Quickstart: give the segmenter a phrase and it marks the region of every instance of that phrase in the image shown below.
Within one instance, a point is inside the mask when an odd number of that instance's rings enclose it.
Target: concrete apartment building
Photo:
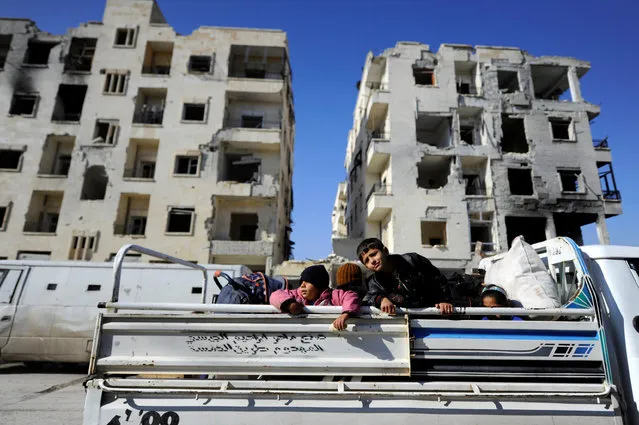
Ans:
[[[243,264],[266,271],[289,257],[294,135],[293,95],[286,34],[282,31],[208,27],[201,27],[187,35],[179,35],[167,23],[154,0],[107,0],[102,22],[84,23],[61,36],[41,32],[32,21],[24,19],[0,19],[0,247],[0,258],[33,258],[106,261],[124,244],[135,243],[200,263]]]
[[[593,140],[589,123],[600,113],[600,107],[587,102],[582,96],[579,79],[590,69],[590,63],[566,57],[534,57],[517,48],[443,44],[435,53],[426,44],[401,42],[378,56],[368,54],[364,67],[345,159],[348,180],[339,184],[333,215],[333,246],[336,254],[353,258],[356,244],[366,237],[378,237],[394,252],[419,252],[440,267],[457,269],[471,267],[484,255],[507,249],[511,240],[522,233],[530,243],[563,234],[582,242],[581,226],[596,222],[600,243],[609,243],[605,219],[621,214],[621,198],[615,184],[610,151],[607,140]]]

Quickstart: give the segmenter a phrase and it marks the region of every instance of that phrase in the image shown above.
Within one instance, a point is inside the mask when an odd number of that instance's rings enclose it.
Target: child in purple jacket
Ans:
[[[355,292],[329,288],[329,277],[328,273],[324,267],[320,265],[315,265],[305,268],[300,277],[301,284],[299,288],[294,290],[279,290],[272,293],[270,297],[270,303],[283,312],[295,315],[301,313],[305,305],[324,306],[342,306],[342,313],[332,324],[335,329],[340,330],[346,329],[346,320],[352,315],[356,313],[359,309],[361,301]]]

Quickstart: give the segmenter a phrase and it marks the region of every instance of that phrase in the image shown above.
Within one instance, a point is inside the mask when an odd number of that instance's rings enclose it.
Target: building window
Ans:
[[[566,141],[570,141],[574,140],[573,133],[572,125],[572,121],[569,119],[552,118],[548,121],[550,121],[551,132],[553,140]]]
[[[469,213],[470,227],[471,246],[470,248],[471,252],[495,252],[495,247],[493,241],[492,229],[493,213],[491,212],[478,212],[474,213]]]
[[[199,171],[199,156],[184,156],[180,155],[176,156],[174,170],[174,175],[197,175]]]
[[[23,159],[23,150],[0,149],[0,170],[20,171]]]
[[[422,245],[438,246],[446,246],[446,221],[421,221],[421,239]]]
[[[73,236],[72,239],[68,257],[69,260],[77,260],[90,261],[95,253],[97,245],[97,232],[90,235],[81,235]]]
[[[226,172],[222,179],[226,181],[233,181],[241,183],[259,183],[260,181],[261,159],[251,155],[235,154],[230,153],[225,155],[225,170]]]
[[[92,64],[95,54],[97,42],[96,38],[74,38],[72,39],[68,54],[65,60],[65,71],[86,72],[91,71]]]
[[[40,97],[36,94],[14,94],[9,112],[10,115],[19,115],[25,117],[35,117],[37,105]]]
[[[201,122],[205,122],[206,110],[206,104],[185,103],[183,108],[182,119],[184,121]]]
[[[524,195],[529,196],[534,194],[532,176],[532,170],[525,168],[516,168],[512,169],[508,168],[508,178],[510,189],[511,195]]]
[[[80,200],[104,200],[108,184],[108,176],[104,166],[100,165],[94,165],[87,169],[84,176],[84,180],[81,192]]]
[[[84,102],[88,86],[84,85],[78,85],[60,84],[52,116],[52,121],[64,121],[79,122],[81,117]]]
[[[577,193],[583,193],[584,191],[580,183],[581,175],[581,171],[578,169],[565,169],[563,170],[558,170],[561,186],[562,192]]]
[[[10,49],[12,38],[12,34],[0,34],[0,70],[3,69]]]
[[[499,90],[503,93],[512,93],[520,91],[519,83],[518,78],[518,72],[516,71],[498,70],[497,73],[498,82],[498,86]]]
[[[139,166],[139,177],[141,178],[148,179],[152,179],[154,178],[155,166],[155,162],[145,161],[140,161]]]
[[[434,86],[436,82],[435,79],[435,70],[432,68],[419,68],[413,67],[413,75],[416,85]]]
[[[127,235],[144,235],[147,221],[147,217],[141,216],[130,216],[127,226]]]
[[[44,42],[35,40],[31,40],[28,44],[28,48],[23,61],[23,64],[28,65],[47,65],[48,63],[50,53],[51,49],[58,43]]]
[[[193,55],[189,57],[188,66],[188,71],[191,73],[213,73],[213,60],[214,56]]]
[[[127,76],[128,72],[111,72],[106,74],[105,79],[105,83],[103,89],[104,94],[126,94]]]
[[[134,47],[136,40],[136,28],[118,28],[116,31],[114,46]]]
[[[10,205],[3,205],[5,206],[0,206],[0,231],[5,231],[7,226],[10,209]]]
[[[191,233],[194,221],[194,208],[181,208],[173,207],[169,209],[166,230],[167,233]]]
[[[119,120],[108,120],[98,119],[95,126],[93,138],[93,143],[112,145],[116,144],[119,131]]]
[[[231,213],[230,234],[230,239],[236,241],[255,241],[258,227],[258,215],[254,213]]]
[[[529,149],[528,143],[525,130],[524,120],[521,118],[514,118],[507,115],[502,115],[502,135],[501,142],[502,152],[507,153],[527,153]]]

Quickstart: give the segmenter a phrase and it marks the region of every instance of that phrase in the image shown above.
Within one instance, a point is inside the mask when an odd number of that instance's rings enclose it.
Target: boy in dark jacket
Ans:
[[[396,306],[410,308],[435,306],[444,314],[450,314],[454,311],[453,306],[449,303],[450,293],[447,280],[435,266],[427,259],[415,253],[400,255],[391,255],[381,241],[375,238],[369,238],[361,242],[357,249],[358,258],[368,269],[374,272],[368,283],[368,291],[363,301],[366,304],[378,307],[385,313],[394,314]]]

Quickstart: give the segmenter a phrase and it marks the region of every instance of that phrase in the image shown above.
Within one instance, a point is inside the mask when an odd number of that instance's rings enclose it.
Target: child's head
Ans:
[[[354,263],[346,263],[339,267],[336,274],[336,286],[339,287],[346,285],[351,286],[357,286],[361,285],[362,279],[362,271],[358,265]]]
[[[367,269],[374,271],[381,271],[385,264],[386,259],[388,255],[388,250],[380,240],[376,238],[369,238],[362,241],[357,248],[357,254],[358,258],[364,265]]]
[[[504,289],[498,286],[494,285],[489,285],[483,289],[481,294],[482,304],[485,307],[493,308],[496,307],[508,307],[509,303],[507,295]]]
[[[324,267],[320,265],[314,265],[304,269],[300,276],[300,293],[304,299],[312,302],[318,299],[323,291],[327,289],[329,285],[329,277],[328,273]]]

